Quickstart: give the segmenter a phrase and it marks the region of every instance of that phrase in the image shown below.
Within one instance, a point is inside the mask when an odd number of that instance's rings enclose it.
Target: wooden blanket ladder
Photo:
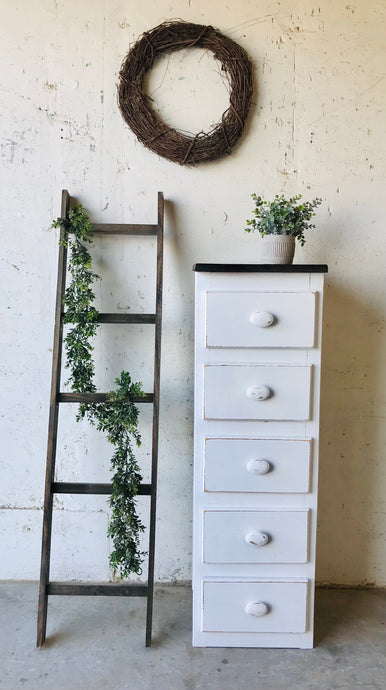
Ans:
[[[53,499],[55,494],[111,494],[111,484],[95,483],[76,483],[55,481],[55,469],[58,423],[59,405],[65,403],[106,401],[106,393],[66,393],[61,391],[61,369],[63,338],[63,301],[66,284],[67,260],[67,249],[61,244],[59,248],[55,320],[47,454],[42,540],[41,564],[37,635],[37,646],[41,646],[45,643],[47,618],[48,595],[73,595],[142,596],[147,597],[146,632],[146,647],[151,646],[153,603],[157,481],[159,423],[160,371],[162,310],[164,198],[163,194],[159,191],[157,223],[144,225],[122,224],[93,224],[93,234],[155,236],[157,244],[156,292],[156,304],[155,313],[145,314],[99,313],[99,323],[126,324],[155,324],[154,375],[154,386],[153,393],[148,393],[143,397],[132,399],[136,403],[149,403],[153,405],[151,477],[150,484],[140,484],[138,494],[150,496],[150,511],[148,561],[148,575],[146,583],[91,583],[53,582],[49,580],[53,508]],[[61,217],[67,217],[70,208],[71,198],[67,190],[62,191]],[[63,239],[64,230],[60,232]]]

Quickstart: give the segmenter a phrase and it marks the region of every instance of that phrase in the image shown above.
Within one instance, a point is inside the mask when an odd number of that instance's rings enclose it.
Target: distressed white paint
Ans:
[[[264,637],[269,633],[279,634],[281,642],[284,637],[283,633],[303,633],[306,628],[306,604],[307,584],[303,582],[239,582],[205,581],[203,589],[204,602],[203,633],[220,631],[220,640],[223,632],[243,633],[246,639],[246,646],[251,646],[249,641],[252,636],[247,633],[259,633],[262,640],[262,646],[267,646],[264,642]],[[270,605],[265,604],[269,601]]]
[[[242,564],[305,563],[308,559],[308,511],[302,510],[283,511],[276,507],[274,511],[246,510],[237,510],[229,509],[204,511],[203,520],[203,561],[207,563]],[[226,499],[234,505],[233,496]]]
[[[211,347],[283,347],[283,343],[287,343],[286,347],[310,347],[314,344],[315,322],[314,318],[315,310],[315,295],[309,292],[300,293],[267,292],[257,293],[221,293],[211,292],[206,295],[206,344]]]
[[[195,406],[193,568],[193,645],[198,646],[274,646],[311,648],[313,644],[313,623],[318,484],[319,412],[322,311],[324,275],[320,273],[209,272],[198,271],[195,280]],[[285,331],[271,348],[253,346],[248,349],[244,347],[212,348],[207,345],[204,331],[211,328],[207,311],[208,293],[222,291],[232,302],[232,295],[247,287],[252,292],[254,287],[257,303],[260,291],[269,302],[267,287],[271,286],[275,294],[285,292],[302,294],[305,283],[319,308],[308,315],[317,326],[312,348],[285,348]],[[282,577],[287,584],[292,576],[306,579],[307,599],[300,608],[307,621],[299,638],[293,636],[300,631],[292,618],[289,606],[287,621],[284,610],[274,601],[267,601],[267,627],[250,627],[243,617],[247,603],[241,601],[238,592],[243,578],[257,579]],[[270,484],[264,489],[264,480],[257,483],[249,476],[249,489],[241,488],[237,470],[243,469],[238,456],[262,450],[272,471]],[[217,587],[205,589],[206,578],[220,579],[228,577],[236,599],[229,604],[229,620],[226,624],[227,612],[221,612],[220,617],[226,627],[205,628],[206,607],[213,612],[219,604]],[[221,479],[210,489],[207,482],[208,446],[219,455],[223,449],[226,461],[217,465],[218,476],[232,466],[231,475],[236,475],[233,487],[225,482],[226,491],[218,491]],[[248,394],[245,376],[260,376],[269,383],[272,394],[268,399],[255,398],[253,393],[246,405],[239,392],[242,388]],[[306,468],[304,450],[311,453],[312,480],[303,482],[303,493],[293,487]],[[280,455],[287,475],[296,474],[286,485],[273,473]],[[233,627],[234,617],[239,621],[245,620],[245,627]],[[308,366],[296,364],[300,352]],[[275,364],[263,365],[259,360],[275,359]],[[280,610],[281,628],[276,626],[276,613]],[[226,631],[232,633],[226,639],[221,634]],[[253,415],[249,406],[257,407]],[[270,400],[272,407],[265,407]],[[288,466],[286,448],[289,453]]]
[[[241,363],[232,365],[214,364],[204,366],[204,415],[205,419],[284,420],[304,420],[309,419],[310,411],[311,366],[283,365],[253,365]]]
[[[324,198],[305,248],[297,247],[295,261],[329,262],[325,312],[320,491],[321,501],[318,553],[318,579],[343,583],[386,582],[384,503],[386,483],[384,302],[385,286],[385,159],[380,148],[384,131],[384,61],[385,9],[382,1],[345,3],[272,0],[231,2],[102,0],[27,3],[17,0],[2,7],[0,32],[1,158],[1,378],[2,424],[0,577],[37,578],[38,572],[56,274],[56,238],[47,228],[60,211],[60,189],[66,187],[85,204],[97,221],[154,222],[157,189],[163,190],[166,198],[165,295],[156,578],[168,580],[190,578],[191,529],[193,262],[198,261],[259,261],[261,240],[242,233],[246,218],[251,216],[253,191],[264,194],[303,192],[306,198]],[[244,138],[228,159],[187,170],[159,158],[141,146],[123,123],[115,101],[119,67],[131,43],[146,29],[175,16],[216,26],[245,47],[254,63],[256,91]],[[107,578],[106,501],[91,497],[69,496],[57,498],[54,525],[60,534],[55,577]],[[153,301],[153,240],[116,239],[95,241],[94,254],[105,281],[97,289],[98,302],[106,311],[147,310]],[[188,56],[171,60],[168,73],[155,74],[157,103],[188,130],[217,121],[223,107],[223,84],[204,55],[198,69]],[[98,385],[103,390],[126,365],[147,387],[151,385],[151,326],[131,328],[103,326],[97,342]],[[76,425],[68,407],[61,418],[57,477],[70,480],[108,480],[108,446],[88,425]],[[144,443],[139,457],[148,477],[150,411],[144,412]],[[76,550],[76,524],[96,560]]]
[[[293,492],[308,492],[310,481],[310,440],[278,439],[252,439],[206,438],[204,446],[204,491],[266,492],[270,493]]]

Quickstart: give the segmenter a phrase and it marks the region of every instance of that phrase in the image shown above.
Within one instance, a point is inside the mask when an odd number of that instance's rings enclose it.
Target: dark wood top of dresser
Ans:
[[[231,273],[235,272],[244,273],[264,272],[271,273],[328,273],[328,266],[325,264],[240,264],[204,263],[197,263],[193,265],[193,271],[198,272],[216,272]]]

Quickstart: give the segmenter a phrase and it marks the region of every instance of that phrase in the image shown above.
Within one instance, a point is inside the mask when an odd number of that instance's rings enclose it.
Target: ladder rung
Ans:
[[[107,401],[107,393],[73,393],[59,392],[57,396],[57,402],[66,403],[80,403],[103,402]],[[152,403],[154,396],[152,393],[147,393],[143,396],[135,396],[131,397],[131,401],[135,403]]]
[[[118,313],[98,313],[98,323],[123,324],[155,324],[156,320],[156,314],[152,313],[141,313],[137,314],[133,313],[130,314],[126,313],[122,314]],[[65,312],[62,312],[61,317],[65,317]]]
[[[111,494],[112,488],[112,483],[96,483],[62,482],[52,482],[52,489],[53,493],[68,494],[72,493],[75,494],[100,494],[107,495]],[[151,484],[141,484],[138,488],[137,495],[151,495]]]
[[[147,596],[148,590],[147,584],[141,584],[131,583],[127,584],[103,583],[76,583],[54,582],[47,583],[46,593],[49,595],[62,595],[85,596],[94,596],[98,595],[103,596]]]
[[[97,224],[93,223],[92,228],[93,234],[137,235],[157,235],[159,229],[158,225],[150,224]]]
[[[98,323],[125,324],[155,324],[156,318],[156,314],[130,314],[108,313],[100,313],[98,319]]]

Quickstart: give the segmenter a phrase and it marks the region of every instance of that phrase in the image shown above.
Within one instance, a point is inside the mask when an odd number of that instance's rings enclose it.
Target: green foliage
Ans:
[[[246,232],[252,232],[256,230],[260,233],[263,238],[266,234],[285,235],[291,235],[298,239],[298,240],[303,247],[305,240],[304,231],[309,228],[313,228],[316,226],[308,221],[315,216],[314,209],[322,203],[321,198],[316,198],[309,202],[297,203],[303,196],[299,194],[286,200],[283,195],[276,195],[272,202],[265,201],[259,196],[252,194],[252,198],[255,200],[254,218],[246,221],[247,225]]]
[[[131,402],[131,398],[144,395],[141,384],[132,382],[129,372],[122,371],[120,377],[115,379],[116,389],[108,393],[106,402],[80,405],[78,419],[86,416],[97,429],[106,433],[108,441],[116,447],[111,460],[113,475],[110,502],[112,512],[107,534],[112,538],[114,547],[110,555],[110,564],[120,573],[121,579],[132,573],[141,574],[141,564],[144,554],[139,549],[139,535],[144,529],[136,512],[135,500],[142,477],[133,450],[133,441],[139,448],[141,440],[138,430],[138,408]]]
[[[69,237],[73,237],[80,241],[85,241],[91,243],[92,224],[89,219],[87,212],[81,204],[77,204],[74,208],[69,211],[67,218],[57,218],[52,224],[51,228],[62,228],[64,231],[64,239],[59,242],[67,247],[68,243]]]
[[[76,421],[86,417],[97,429],[106,433],[108,441],[115,447],[111,460],[112,480],[112,493],[110,498],[111,514],[108,531],[113,543],[113,550],[110,555],[110,563],[122,579],[132,573],[140,574],[142,561],[145,553],[140,551],[139,538],[144,528],[137,514],[135,500],[142,478],[133,449],[133,444],[139,447],[142,442],[138,430],[138,410],[131,398],[143,396],[142,384],[132,382],[129,372],[122,371],[119,377],[115,379],[116,389],[108,393],[105,403],[80,403]],[[74,392],[95,392],[94,375],[95,371],[90,340],[95,336],[98,326],[98,311],[92,306],[95,296],[91,286],[100,277],[92,271],[92,262],[90,254],[83,242],[91,243],[92,227],[85,209],[79,204],[70,211],[67,218],[54,221],[51,227],[64,229],[60,242],[70,249],[69,268],[71,280],[64,297],[64,323],[74,325],[65,337],[66,367],[70,370],[69,381]]]

